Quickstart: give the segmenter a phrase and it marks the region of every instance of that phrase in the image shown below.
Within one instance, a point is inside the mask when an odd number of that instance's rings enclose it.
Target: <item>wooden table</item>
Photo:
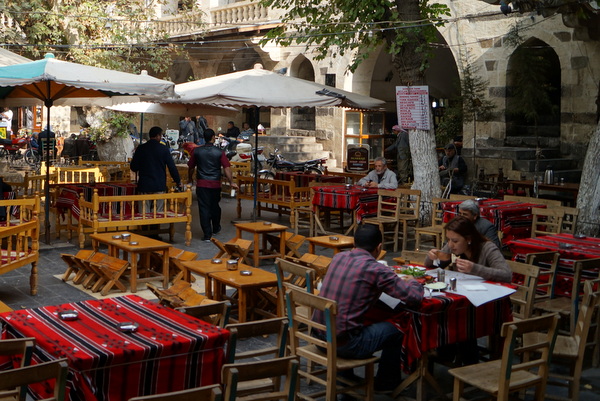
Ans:
[[[123,254],[121,258],[130,262],[130,289],[132,293],[137,292],[137,282],[155,281],[162,278],[163,284],[163,288],[167,289],[169,278],[169,249],[171,245],[167,243],[136,234],[127,232],[111,232],[105,233],[91,234],[93,250],[98,251],[100,244],[108,246],[108,255],[119,258],[120,251]],[[143,268],[148,268],[150,255],[154,252],[160,253],[163,260],[163,265],[162,274],[158,274],[148,269],[148,274],[153,274],[153,277],[138,278],[138,255],[144,265]],[[126,242],[119,239],[112,238],[114,235],[131,234],[130,242]],[[138,245],[132,245],[135,241]]]
[[[239,263],[238,270],[230,271],[224,271],[209,273],[210,278],[214,281],[215,289],[214,295],[216,300],[223,300],[226,286],[234,288],[238,291],[238,319],[241,324],[247,321],[247,309],[253,305],[256,298],[254,292],[262,288],[277,286],[277,276],[273,273],[265,271],[259,268],[255,268]],[[247,276],[239,273],[243,270],[252,271],[252,275]]]
[[[315,225],[316,233],[330,234],[331,232],[325,229],[320,217],[322,211],[328,216],[331,211],[336,211],[340,213],[340,224],[343,232],[343,214],[347,212],[351,214],[352,218],[352,223],[348,229],[343,233],[346,235],[353,231],[360,222],[362,217],[366,215],[376,214],[378,205],[377,188],[367,188],[360,186],[352,185],[348,187],[344,185],[333,185],[331,186],[325,186],[313,187],[314,194],[312,202],[315,214]],[[329,227],[328,221],[326,222],[327,229]]]
[[[283,258],[285,255],[285,241],[280,241],[280,248],[279,252],[273,252],[268,250],[268,242],[265,234],[274,233],[278,233],[282,239],[284,234],[288,227],[279,224],[263,222],[249,222],[247,223],[236,223],[236,238],[242,238],[242,233],[245,231],[253,234],[253,263],[254,267],[258,267],[261,259],[273,259],[279,257]],[[262,235],[262,247],[260,240]]]
[[[344,235],[340,235],[330,236],[326,236],[308,237],[306,241],[309,241],[309,253],[315,254],[315,246],[320,246],[333,249],[335,255],[345,249],[354,247],[354,238],[349,236]],[[332,240],[331,237],[337,237],[337,240]]]
[[[34,364],[60,358],[67,358],[69,368],[65,401],[126,401],[133,397],[163,393],[219,383],[221,368],[224,362],[224,347],[229,337],[229,332],[190,316],[133,295],[69,303],[61,305],[19,310],[0,314],[0,319],[3,329],[1,338],[35,337]],[[51,387],[41,384],[30,388],[41,400],[52,396]],[[79,315],[76,320],[66,321],[59,319],[58,312],[75,309]],[[120,322],[136,322],[139,326],[135,332],[123,332],[117,327]]]
[[[203,277],[205,281],[205,295],[210,299],[214,299],[214,295],[213,291],[214,285],[209,273],[227,271],[226,263],[228,259],[223,259],[218,263],[214,263],[212,259],[188,261],[181,262],[181,265],[186,269],[183,273],[183,280],[190,282],[192,272],[197,274]]]
[[[538,183],[538,191],[545,191],[557,193],[564,193],[568,194],[569,198],[569,203],[574,206],[576,203],[580,186],[579,183],[550,184],[549,184]],[[526,189],[530,191],[530,196],[535,196],[532,192],[534,187],[534,180],[516,180],[514,181],[510,181],[508,182],[512,187],[515,193],[521,188]],[[542,195],[539,197],[546,197],[546,195]],[[552,199],[551,195],[548,197]]]

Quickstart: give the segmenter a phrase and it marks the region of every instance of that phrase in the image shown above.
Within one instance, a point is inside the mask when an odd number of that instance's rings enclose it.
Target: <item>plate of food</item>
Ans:
[[[447,287],[447,283],[443,282],[436,282],[432,283],[429,283],[424,285],[424,287],[432,291],[441,291],[446,289]]]

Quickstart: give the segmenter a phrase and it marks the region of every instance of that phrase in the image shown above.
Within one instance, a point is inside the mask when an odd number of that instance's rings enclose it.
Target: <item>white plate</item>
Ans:
[[[435,283],[431,283],[423,285],[430,290],[436,291],[440,291],[445,289],[447,288],[447,284],[444,282],[437,282]]]

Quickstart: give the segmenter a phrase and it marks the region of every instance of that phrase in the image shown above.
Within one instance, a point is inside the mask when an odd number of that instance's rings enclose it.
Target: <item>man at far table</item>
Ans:
[[[501,248],[501,245],[496,228],[493,223],[486,219],[480,217],[480,211],[478,203],[473,200],[466,200],[458,206],[459,211],[459,215],[465,217],[474,223],[475,227],[479,233]]]
[[[377,157],[374,161],[374,169],[370,171],[367,175],[358,181],[358,185],[372,188],[389,189],[398,189],[398,184],[396,174],[387,168],[387,160],[383,157]]]
[[[320,296],[337,301],[338,305],[338,314],[336,318],[337,338],[337,352],[340,357],[355,359],[365,359],[371,357],[374,352],[382,350],[379,366],[375,379],[375,391],[384,392],[393,390],[401,381],[401,376],[399,371],[401,354],[402,333],[397,326],[388,321],[378,321],[368,326],[364,325],[365,315],[378,302],[380,295],[384,293],[401,300],[408,305],[419,305],[423,298],[423,286],[415,280],[403,280],[391,269],[385,265],[377,262],[376,257],[382,249],[382,235],[375,225],[360,225],[356,231],[354,238],[355,247],[350,251],[340,253],[334,256],[320,290]],[[321,311],[316,311],[312,319],[318,322],[325,322]],[[352,370],[340,372],[340,375],[353,375]],[[318,338],[323,338],[324,334],[317,332],[312,334]]]
[[[221,167],[232,189],[238,189],[237,184],[233,182],[232,174],[229,160],[222,150],[214,146],[215,138],[215,132],[209,128],[204,131],[205,145],[200,146],[195,148],[188,162],[188,169],[189,181],[193,182],[194,170],[197,167],[196,191],[198,202],[201,227],[203,231],[203,242],[210,242],[210,238],[221,231],[221,209],[219,204],[221,197]]]

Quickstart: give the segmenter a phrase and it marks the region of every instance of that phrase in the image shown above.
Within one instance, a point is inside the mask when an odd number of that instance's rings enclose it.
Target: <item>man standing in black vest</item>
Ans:
[[[210,242],[210,238],[221,231],[221,210],[219,203],[221,196],[221,168],[223,168],[225,176],[231,185],[231,189],[238,189],[238,186],[233,181],[230,163],[223,151],[214,146],[215,137],[215,133],[211,128],[204,130],[204,135],[205,145],[195,148],[188,163],[189,182],[193,182],[193,177],[194,169],[197,168],[196,185],[196,191],[198,202],[201,227],[203,231],[203,242]]]

